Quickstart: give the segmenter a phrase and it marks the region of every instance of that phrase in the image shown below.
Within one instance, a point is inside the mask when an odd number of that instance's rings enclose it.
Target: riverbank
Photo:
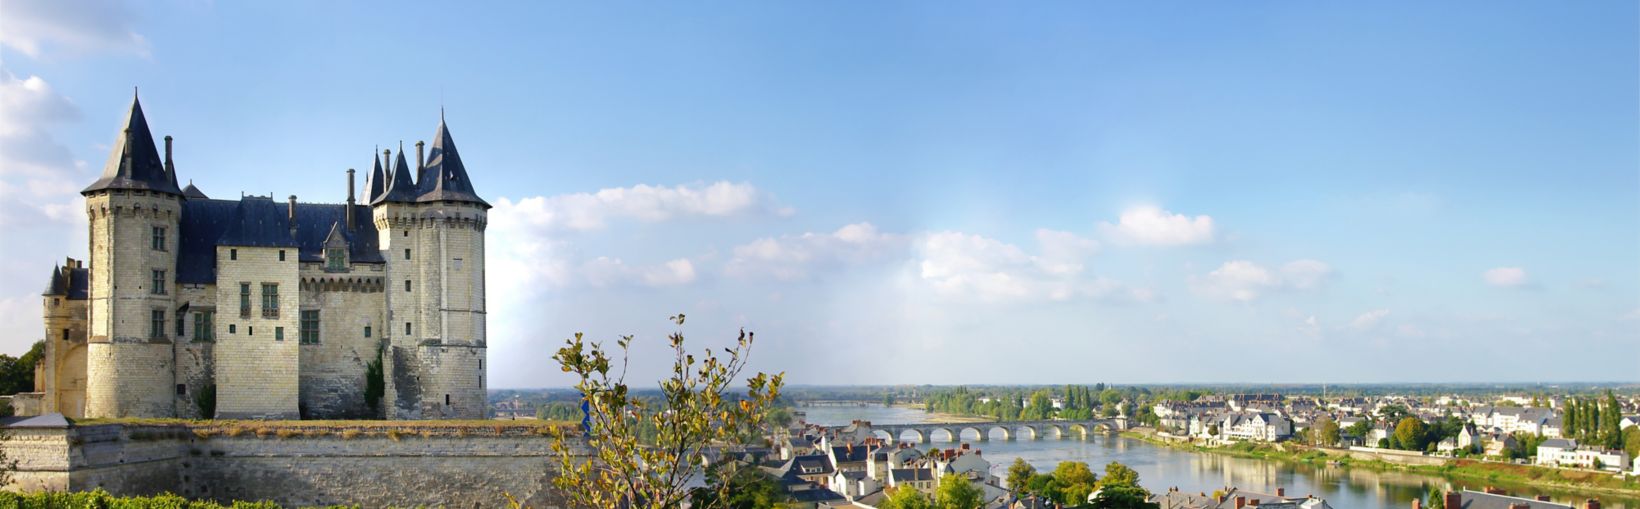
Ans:
[[[896,403],[893,408],[899,408],[923,411],[927,416],[926,422],[955,423],[993,422],[990,417],[973,415],[938,412],[927,412],[924,405],[919,403]]]
[[[1254,459],[1283,461],[1319,465],[1334,465],[1347,468],[1360,468],[1378,471],[1398,471],[1445,479],[1456,482],[1475,482],[1481,485],[1520,488],[1539,488],[1544,490],[1585,495],[1610,495],[1628,499],[1640,500],[1640,480],[1621,477],[1608,473],[1460,459],[1445,459],[1440,465],[1422,465],[1352,457],[1351,451],[1282,444],[1239,443],[1234,445],[1213,447],[1178,441],[1171,441],[1147,432],[1126,431],[1121,436],[1172,449]]]

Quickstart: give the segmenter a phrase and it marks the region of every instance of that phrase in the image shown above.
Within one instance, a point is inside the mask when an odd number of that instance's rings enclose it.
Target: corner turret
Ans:
[[[134,97],[123,127],[117,135],[110,157],[106,163],[103,174],[98,180],[82,191],[85,195],[104,190],[137,190],[182,195],[182,190],[177,187],[175,179],[167,170],[167,166],[161,159],[138,99]]]

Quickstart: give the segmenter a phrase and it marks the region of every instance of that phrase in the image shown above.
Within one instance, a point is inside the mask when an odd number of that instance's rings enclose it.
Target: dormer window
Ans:
[[[344,270],[346,267],[346,250],[343,248],[333,248],[326,249],[326,268],[329,270]]]

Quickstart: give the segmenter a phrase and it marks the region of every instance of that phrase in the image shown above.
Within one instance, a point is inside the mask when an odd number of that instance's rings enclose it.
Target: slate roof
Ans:
[[[374,203],[378,197],[385,192],[386,181],[381,159],[373,156],[373,168],[371,172],[367,177],[367,181],[365,187],[366,195],[362,201],[367,204]]]
[[[418,178],[420,194],[415,201],[422,202],[448,201],[474,203],[489,209],[489,204],[478,196],[471,183],[452,138],[441,114],[441,120],[426,162]]]
[[[167,172],[160,156],[140,105],[140,101],[134,96],[132,104],[124,125],[116,136],[111,153],[100,178],[82,191],[82,194],[111,189],[142,190],[179,195],[183,194],[176,184],[174,176]]]
[[[183,189],[183,195],[189,199],[209,199],[209,197],[190,182],[187,187]]]
[[[54,266],[50,281],[42,296],[63,296],[71,300],[84,300],[88,298],[89,290],[89,269],[69,267]]]
[[[1528,509],[1572,509],[1572,506],[1550,502],[1540,501],[1528,498],[1517,497],[1464,490],[1461,494],[1461,506],[1450,509],[1510,509],[1513,504],[1522,504]]]
[[[385,191],[370,202],[371,206],[382,203],[415,203],[418,193],[415,184],[412,180],[401,144],[399,154],[390,173],[387,177],[388,183]]]
[[[281,203],[264,196],[247,196],[237,200],[189,200],[184,202],[180,222],[180,245],[177,264],[177,282],[185,284],[207,284],[215,282],[216,246],[289,247],[296,248],[301,262],[322,262],[326,238],[334,226],[345,221],[345,204],[296,203],[296,236],[291,235],[287,203]],[[377,231],[372,221],[356,219],[371,217],[369,207],[354,204],[356,217],[353,231],[340,230],[349,244],[349,261],[356,263],[384,263],[377,244]]]

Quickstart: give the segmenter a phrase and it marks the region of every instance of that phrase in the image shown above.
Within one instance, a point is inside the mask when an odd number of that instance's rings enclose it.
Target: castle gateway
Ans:
[[[220,418],[363,418],[414,419],[481,418],[486,415],[484,241],[488,204],[476,194],[443,118],[425,158],[419,141],[412,167],[403,152],[384,151],[356,200],[351,169],[344,203],[307,203],[264,196],[212,199],[192,185],[180,189],[167,135],[163,159],[135,98],[100,179],[83,190],[89,222],[89,263],[71,259],[53,270],[43,300],[47,347],[38,375],[39,410],[86,418],[141,417]]]

